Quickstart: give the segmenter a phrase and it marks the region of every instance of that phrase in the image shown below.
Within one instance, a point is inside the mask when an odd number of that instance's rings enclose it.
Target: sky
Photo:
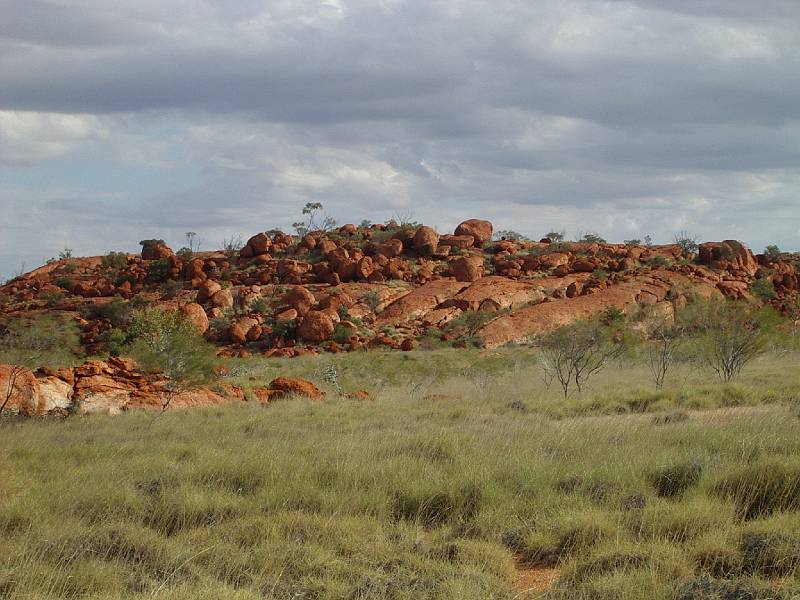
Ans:
[[[179,248],[187,231],[195,231],[203,249],[219,249],[223,240],[279,227],[289,232],[307,202],[322,202],[327,215],[343,223],[401,218],[423,222],[446,232],[466,218],[489,218],[498,230],[509,229],[536,238],[553,229],[575,236],[595,231],[610,241],[650,237],[666,243],[682,230],[706,240],[738,238],[760,252],[767,243],[800,250],[800,3],[795,0],[492,0],[0,0],[0,238],[0,279],[37,266],[67,247],[76,255],[98,255],[113,250],[137,251],[139,239],[158,237]]]

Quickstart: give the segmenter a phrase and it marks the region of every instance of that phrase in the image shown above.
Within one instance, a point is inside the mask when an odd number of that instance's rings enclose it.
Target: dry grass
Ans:
[[[763,358],[734,386],[718,386],[689,371],[662,393],[649,392],[640,367],[618,367],[599,376],[588,395],[563,402],[544,388],[534,368],[535,356],[523,350],[483,356],[471,351],[335,357],[318,360],[240,363],[239,382],[257,386],[278,372],[310,376],[334,359],[344,391],[366,387],[377,397],[373,402],[337,398],[330,387],[327,402],[282,401],[265,408],[252,405],[167,413],[155,421],[145,414],[46,421],[8,421],[0,426],[0,598],[64,598],[355,598],[595,598],[793,598],[800,594],[800,519],[793,478],[800,470],[800,421],[792,404],[799,385],[784,356]],[[518,587],[530,572],[559,573],[548,592]],[[653,418],[682,410],[681,418]]]

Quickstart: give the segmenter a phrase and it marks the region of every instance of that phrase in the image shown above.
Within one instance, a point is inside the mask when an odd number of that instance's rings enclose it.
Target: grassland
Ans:
[[[738,382],[722,386],[693,364],[677,367],[663,392],[652,391],[644,368],[624,364],[605,370],[583,396],[565,400],[543,386],[531,349],[512,349],[484,354],[475,350],[333,355],[281,361],[257,359],[230,363],[231,380],[247,386],[261,386],[279,373],[328,380],[326,402],[294,400],[190,411],[44,421],[9,420],[0,425],[0,598],[234,598],[377,598],[730,599],[800,597],[800,380],[795,353],[770,354],[751,364]],[[374,400],[360,401],[338,397],[337,386],[345,392],[368,389]]]

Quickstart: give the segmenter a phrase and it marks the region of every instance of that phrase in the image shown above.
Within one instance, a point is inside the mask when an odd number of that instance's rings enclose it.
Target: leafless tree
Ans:
[[[557,329],[540,340],[540,361],[544,374],[545,383],[548,387],[557,380],[565,398],[569,396],[572,386],[581,394],[589,378],[600,371],[621,354],[624,346],[611,340],[599,322],[582,321]]]
[[[683,342],[682,332],[680,326],[663,321],[657,324],[649,333],[650,340],[647,346],[646,362],[652,376],[656,389],[662,389],[667,372],[671,367]]]

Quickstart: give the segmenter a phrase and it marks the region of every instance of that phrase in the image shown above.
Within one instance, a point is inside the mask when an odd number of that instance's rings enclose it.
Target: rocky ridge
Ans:
[[[239,250],[209,252],[173,251],[160,240],[143,240],[141,255],[110,254],[104,257],[70,258],[48,264],[0,286],[0,318],[55,312],[77,321],[87,354],[103,355],[114,330],[125,326],[116,312],[151,302],[183,311],[199,331],[219,347],[219,356],[293,356],[324,351],[336,352],[375,348],[410,349],[425,339],[453,340],[452,324],[471,310],[490,314],[475,336],[480,345],[491,347],[521,341],[565,323],[615,307],[627,313],[646,306],[668,317],[693,294],[744,299],[751,298],[756,282],[767,282],[774,293],[769,301],[779,309],[797,305],[798,273],[793,256],[755,255],[741,243],[733,240],[700,244],[697,253],[687,252],[677,245],[650,246],[580,242],[494,240],[492,223],[472,218],[460,224],[452,234],[441,234],[429,227],[390,223],[365,227],[347,225],[331,231],[314,231],[300,237],[277,231],[255,233]]]

